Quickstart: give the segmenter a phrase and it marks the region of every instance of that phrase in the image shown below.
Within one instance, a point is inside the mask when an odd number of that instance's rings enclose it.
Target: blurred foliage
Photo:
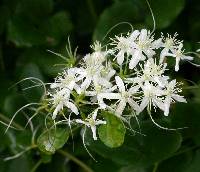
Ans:
[[[98,162],[94,161],[89,155],[84,146],[80,137],[80,128],[74,128],[74,135],[72,140],[69,129],[64,126],[47,132],[44,127],[46,113],[33,119],[33,125],[30,121],[25,130],[23,129],[37,105],[27,109],[17,115],[11,126],[23,131],[18,131],[11,129],[5,134],[5,126],[0,124],[0,172],[7,172],[16,171],[22,172],[47,171],[51,172],[90,171],[100,172],[104,171],[123,172],[200,172],[200,107],[199,69],[187,63],[182,63],[181,70],[175,77],[184,82],[184,93],[188,100],[188,104],[180,104],[174,105],[168,118],[156,113],[157,122],[172,128],[189,127],[183,130],[171,131],[166,131],[159,129],[148,119],[144,118],[140,124],[141,130],[144,135],[129,132],[125,132],[123,126],[120,121],[111,116],[105,118],[108,124],[99,128],[98,133],[102,141],[93,141],[90,132],[86,133],[85,143],[88,149]],[[127,22],[131,24],[134,29],[145,28],[153,29],[153,20],[147,4],[145,0],[39,0],[1,0],[0,5],[0,82],[1,86],[0,93],[0,120],[8,124],[15,112],[25,104],[39,101],[43,92],[42,88],[23,89],[31,86],[32,82],[28,81],[21,83],[10,88],[13,84],[26,77],[36,77],[45,82],[50,82],[62,68],[62,64],[67,62],[45,50],[51,50],[66,55],[67,53],[65,47],[69,35],[73,49],[78,46],[78,58],[90,51],[89,46],[93,41],[97,40],[106,42],[110,36],[131,30],[131,26]],[[194,50],[200,46],[196,43],[200,40],[200,0],[148,0],[154,13],[156,25],[155,36],[157,32],[170,33],[179,32],[179,38],[185,40],[187,50]],[[14,155],[22,155],[12,160],[4,161],[6,157],[12,159]],[[116,128],[109,125],[112,117]],[[65,154],[59,150],[64,145]],[[138,128],[133,120],[133,128]],[[47,141],[54,140],[53,145]],[[113,132],[111,138],[109,132]]]

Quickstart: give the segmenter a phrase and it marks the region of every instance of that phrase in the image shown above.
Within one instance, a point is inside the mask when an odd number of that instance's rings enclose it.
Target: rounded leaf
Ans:
[[[107,146],[113,148],[121,146],[123,144],[126,131],[124,125],[120,119],[111,113],[105,112],[103,115],[106,120],[106,125],[102,125],[98,128],[98,132],[100,140]]]
[[[67,141],[69,137],[69,131],[66,129],[61,128],[57,128],[55,129],[51,129],[53,130],[46,131],[39,136],[37,140],[37,144],[39,149],[43,152],[47,154],[51,154],[55,153],[56,150],[62,148],[63,146]]]

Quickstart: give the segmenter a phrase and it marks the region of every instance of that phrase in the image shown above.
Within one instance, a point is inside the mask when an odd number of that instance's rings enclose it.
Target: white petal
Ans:
[[[118,93],[101,93],[97,96],[101,99],[105,98],[106,99],[111,99],[109,100],[114,99],[121,99],[121,95]]]
[[[148,58],[152,58],[155,54],[155,51],[154,51],[150,49],[144,51]]]
[[[115,75],[116,71],[113,69],[111,69],[107,75],[106,78],[108,80],[112,79],[110,78],[113,77]]]
[[[169,110],[171,102],[171,98],[170,97],[166,97],[166,98],[164,102],[164,115],[167,116],[168,116],[169,112]]]
[[[93,135],[93,139],[96,140],[97,140],[96,133],[96,126],[91,126],[92,133]]]
[[[161,99],[155,98],[153,100],[152,98],[153,104],[153,105],[159,108],[163,111],[165,111],[165,105]],[[169,98],[169,100],[170,100],[170,99]]]
[[[177,57],[176,58],[175,71],[177,72],[179,69],[179,65],[180,59],[181,58]]]
[[[71,108],[71,111],[77,115],[79,114],[77,107],[72,103],[70,102],[65,102],[65,106],[69,108],[70,110]]]
[[[112,87],[112,84],[107,80],[103,78],[100,78],[99,80],[99,84],[107,88]]]
[[[79,85],[75,84],[74,88],[77,93],[80,94],[81,94],[81,89]]]
[[[135,87],[131,87],[128,91],[128,93],[133,94],[137,93],[138,89],[139,91],[140,86],[133,86]]]
[[[186,60],[193,60],[193,57],[191,56],[185,56],[185,55],[181,57],[181,59]]]
[[[137,50],[133,52],[135,53],[132,54],[132,57],[129,63],[129,69],[133,69],[139,62],[141,60],[144,58],[145,58],[143,54],[142,55],[142,51]]]
[[[121,115],[124,110],[126,105],[126,101],[125,100],[121,100],[117,106],[117,108],[115,112],[117,115]]]
[[[74,82],[76,81],[71,81],[67,87],[68,89],[73,90],[74,87],[76,83]]]
[[[145,41],[147,39],[147,35],[148,33],[146,29],[142,29],[140,34],[139,39],[141,41]]]
[[[58,83],[52,83],[50,86],[51,90],[52,89],[59,87],[60,84]]]
[[[146,108],[149,103],[149,98],[145,97],[142,99],[142,101],[140,105],[140,112],[141,112]]]
[[[117,59],[117,63],[120,65],[122,65],[122,64],[124,60],[124,52],[123,51],[119,51],[117,55],[116,54]]]
[[[95,120],[96,120],[97,114],[99,109],[97,109],[99,108],[95,109],[92,115],[92,119]]]
[[[138,30],[134,30],[130,35],[129,39],[132,41],[133,41],[137,38],[140,33]]]
[[[118,76],[116,76],[115,79],[117,85],[120,92],[123,92],[121,93],[125,92],[125,88],[124,83],[120,77]]]
[[[162,38],[160,38],[156,40],[152,43],[152,47],[157,49],[158,48],[159,48],[163,45]]]
[[[162,83],[163,79],[162,81],[161,77],[156,76],[153,78],[155,82],[157,82],[158,85],[163,88],[165,85],[165,83]]]
[[[138,115],[141,111],[140,106],[133,100],[129,98],[128,101],[129,104],[136,112]]]
[[[172,97],[174,99],[179,102],[187,103],[186,99],[184,97],[177,94],[173,94]]]
[[[75,122],[78,123],[86,125],[87,125],[89,124],[84,121],[80,119],[76,119]]]
[[[81,90],[86,90],[88,88],[91,83],[91,79],[93,78],[89,77],[88,78],[87,77],[81,85]]]
[[[96,91],[85,91],[85,96],[95,96],[97,94]]]
[[[169,49],[167,48],[165,48],[161,51],[160,56],[159,64],[163,63],[164,59],[168,54]]]
[[[53,113],[52,119],[54,120],[56,117],[59,111],[63,108],[63,104],[61,103],[59,104],[58,104]]]
[[[106,123],[106,121],[98,120],[94,123],[97,125],[103,125],[101,124],[105,125]]]

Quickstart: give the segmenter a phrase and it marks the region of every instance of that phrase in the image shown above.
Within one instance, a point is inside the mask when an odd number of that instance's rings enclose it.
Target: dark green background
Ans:
[[[101,41],[111,27],[120,22],[129,22],[136,29],[147,28],[152,30],[153,24],[149,9],[145,0],[2,0],[0,3],[0,120],[7,122],[15,112],[19,108],[27,103],[39,101],[42,91],[40,88],[25,91],[21,90],[32,83],[24,83],[9,89],[8,88],[18,81],[26,77],[36,77],[41,79],[45,82],[53,81],[53,79],[62,68],[64,66],[53,66],[56,64],[62,64],[66,62],[58,57],[46,51],[48,49],[66,55],[65,46],[69,35],[73,49],[78,45],[78,57],[80,58],[90,51],[89,45],[96,40]],[[189,128],[173,133],[160,130],[154,126],[146,118],[142,128],[147,137],[136,136],[132,136],[128,133],[124,144],[121,148],[113,149],[106,148],[100,141],[94,143],[88,139],[88,147],[98,161],[97,163],[91,159],[83,147],[78,130],[74,135],[75,151],[72,150],[72,142],[71,138],[66,144],[64,148],[73,155],[87,164],[96,172],[108,171],[115,172],[200,172],[200,90],[199,86],[200,74],[200,69],[188,63],[181,63],[181,67],[179,73],[173,73],[173,69],[174,61],[170,61],[169,72],[171,76],[176,78],[180,81],[184,82],[184,94],[188,100],[188,104],[177,104],[172,107],[169,117],[165,118],[158,112],[154,115],[174,128],[186,126]],[[22,151],[24,147],[30,145],[30,137],[31,133],[28,126],[27,131],[17,132],[11,129],[4,135],[5,128],[2,124],[0,127],[0,172],[30,172],[38,161],[42,162],[36,171],[40,172],[46,170],[54,172],[79,172],[84,171],[72,161],[69,161],[58,153],[56,153],[52,156],[45,155],[36,149],[28,152],[19,158],[4,163],[3,159],[16,153]],[[187,51],[194,51],[199,48],[200,34],[200,0],[149,0],[156,20],[156,30],[155,35],[160,35],[160,32],[173,34],[179,32],[179,39],[185,39],[185,47]],[[112,36],[121,32],[126,32],[130,30],[130,26],[126,24],[122,24],[115,28],[108,35],[108,37]],[[24,126],[26,122],[26,118],[21,114],[15,119],[16,125]],[[34,126],[42,126],[44,121],[36,120]],[[198,58],[194,61],[200,65]],[[158,164],[157,171],[154,167]]]

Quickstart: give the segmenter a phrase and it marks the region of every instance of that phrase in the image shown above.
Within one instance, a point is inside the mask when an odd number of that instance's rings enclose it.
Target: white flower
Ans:
[[[50,100],[53,105],[54,108],[55,106],[55,109],[53,113],[52,119],[55,119],[59,111],[60,111],[64,108],[62,107],[66,107],[68,108],[74,113],[77,115],[79,114],[77,107],[72,103],[69,97],[71,95],[67,94],[64,94],[64,96],[62,91],[59,91],[54,94],[50,94],[50,95],[52,98]]]
[[[105,66],[101,71],[101,75],[103,79],[104,77],[107,81],[111,81],[109,80],[114,76],[116,72],[113,68],[111,64],[111,62],[107,62],[105,65]]]
[[[119,36],[115,36],[115,39],[111,39],[113,42],[110,44],[116,46],[113,48],[114,52],[117,51],[116,57],[117,59],[117,63],[121,66],[124,61],[125,55],[125,53],[128,57],[129,56],[132,50],[131,51],[132,47],[131,46],[132,44],[138,36],[141,33],[137,30],[134,30],[131,34],[127,34],[125,37],[121,35],[119,38]]]
[[[149,58],[154,57],[152,56],[156,54],[155,53],[154,49],[160,48],[159,47],[161,43],[161,39],[155,40],[154,39],[152,35],[151,36],[150,31],[145,30],[147,29],[142,29],[138,37],[134,36],[134,38],[130,41],[131,43],[131,50],[130,55],[131,53],[132,57],[129,63],[129,68],[132,69],[140,62],[138,61],[144,61],[146,59],[146,55]],[[136,33],[135,35],[137,35]]]
[[[177,88],[176,87],[177,83],[176,80],[173,80],[166,85],[166,89],[165,93],[164,93],[166,97],[165,96],[164,103],[164,115],[167,116],[168,116],[169,112],[169,110],[171,102],[173,102],[175,100],[179,102],[183,102],[185,103],[187,102],[185,98],[184,97],[177,94],[178,93],[182,91],[181,89]]]
[[[129,55],[130,49],[131,48],[130,44],[131,46],[130,42],[129,37],[117,36],[115,36],[115,39],[110,39],[114,42],[111,43],[111,45],[114,45],[113,51],[118,53],[116,55],[117,63],[121,66],[124,61],[124,58],[125,54]]]
[[[82,68],[80,75],[83,79],[83,81],[80,86],[80,88],[81,92],[85,92],[90,85],[91,87],[91,84],[96,85],[100,85],[106,87],[112,87],[112,85],[109,80],[110,80],[113,75],[115,74],[115,70],[114,70],[109,62],[104,64],[106,64],[106,66],[102,65],[102,61],[101,63],[97,62],[91,62],[90,64],[84,63],[86,64],[85,68]],[[95,61],[95,60],[94,56],[92,59]]]
[[[106,106],[106,105],[103,101],[103,99],[110,99],[118,100],[119,103],[118,104],[115,112],[117,115],[121,115],[123,112],[125,108],[127,103],[136,111],[136,113],[140,112],[140,110],[139,106],[132,98],[133,95],[136,94],[139,88],[139,86],[136,86],[132,87],[127,91],[126,92],[125,86],[122,80],[119,76],[116,76],[115,79],[117,85],[119,90],[119,93],[101,93],[99,96],[99,102],[101,102],[100,107],[105,108]]]
[[[96,126],[99,125],[106,124],[106,121],[101,121],[103,120],[96,119],[97,115],[99,109],[97,108],[92,114],[92,116],[88,116],[84,121],[80,119],[78,119],[74,120],[78,123],[80,123],[86,125],[86,126],[91,128],[93,136],[93,139],[96,140],[97,140],[96,131]]]
[[[176,38],[178,34],[176,32],[173,37],[170,35],[168,33],[166,39],[163,35],[161,36],[163,40],[163,44],[162,47],[164,47],[160,54],[160,58],[159,62],[160,64],[163,63],[165,57],[168,56],[169,56],[169,54],[173,49],[177,47],[177,45],[178,45],[183,41],[180,41],[177,39]]]
[[[193,57],[184,55],[184,50],[182,50],[183,44],[181,43],[180,42],[179,46],[172,50],[172,53],[168,53],[168,56],[171,56],[176,58],[175,71],[178,71],[179,69],[179,64],[180,60],[193,60]]]
[[[83,59],[87,67],[92,66],[102,65],[103,62],[107,60],[106,59],[107,56],[110,52],[106,50],[107,51],[102,51],[102,47],[100,43],[101,42],[96,41],[91,47],[94,51],[93,53],[89,54],[86,55]]]
[[[145,107],[149,108],[150,111],[151,109],[151,105],[155,106],[153,107],[158,107],[162,110],[164,111],[164,105],[161,98],[159,97],[163,95],[163,90],[159,89],[161,88],[159,87],[154,86],[148,82],[144,82],[146,83],[142,86],[143,94],[144,94],[140,105],[140,109],[142,112],[145,108]]]
[[[150,81],[156,83],[161,87],[164,87],[165,84],[169,78],[170,77],[166,76],[163,75],[166,69],[167,64],[166,63],[164,64],[157,65],[155,60],[152,57],[145,62],[143,69],[140,65],[141,69],[136,71],[136,77],[128,78],[127,77],[127,81],[132,81],[130,82],[136,83],[140,85],[143,85],[146,81]]]
[[[103,78],[101,73],[104,71],[105,67],[102,63],[106,60],[106,58],[107,52],[100,51],[96,52],[98,51],[95,52],[91,54],[87,54],[84,58],[84,62],[82,65],[82,70],[80,74],[80,77],[83,78],[83,81],[80,86],[82,92],[86,91],[86,90],[92,83],[97,84],[103,84],[110,85],[109,81],[105,78]],[[111,76],[113,75],[112,73]]]
[[[77,92],[79,90],[79,86],[75,83],[82,79],[78,76],[79,74],[80,72],[81,74],[81,69],[77,68],[69,68],[71,69],[64,70],[64,72],[59,75],[56,79],[55,82],[50,85],[51,90],[52,89],[56,89],[61,90],[64,92],[68,92],[70,93],[74,88]]]
[[[98,85],[95,84],[93,88],[93,90],[89,91],[85,91],[85,96],[91,96],[92,98],[91,97],[91,102],[94,103],[98,102],[98,104],[102,107],[100,108],[104,107],[101,105],[104,105],[103,100],[101,98],[101,94],[104,93],[110,93],[117,89],[117,86],[116,85],[111,87],[105,87],[101,85],[98,84]]]

